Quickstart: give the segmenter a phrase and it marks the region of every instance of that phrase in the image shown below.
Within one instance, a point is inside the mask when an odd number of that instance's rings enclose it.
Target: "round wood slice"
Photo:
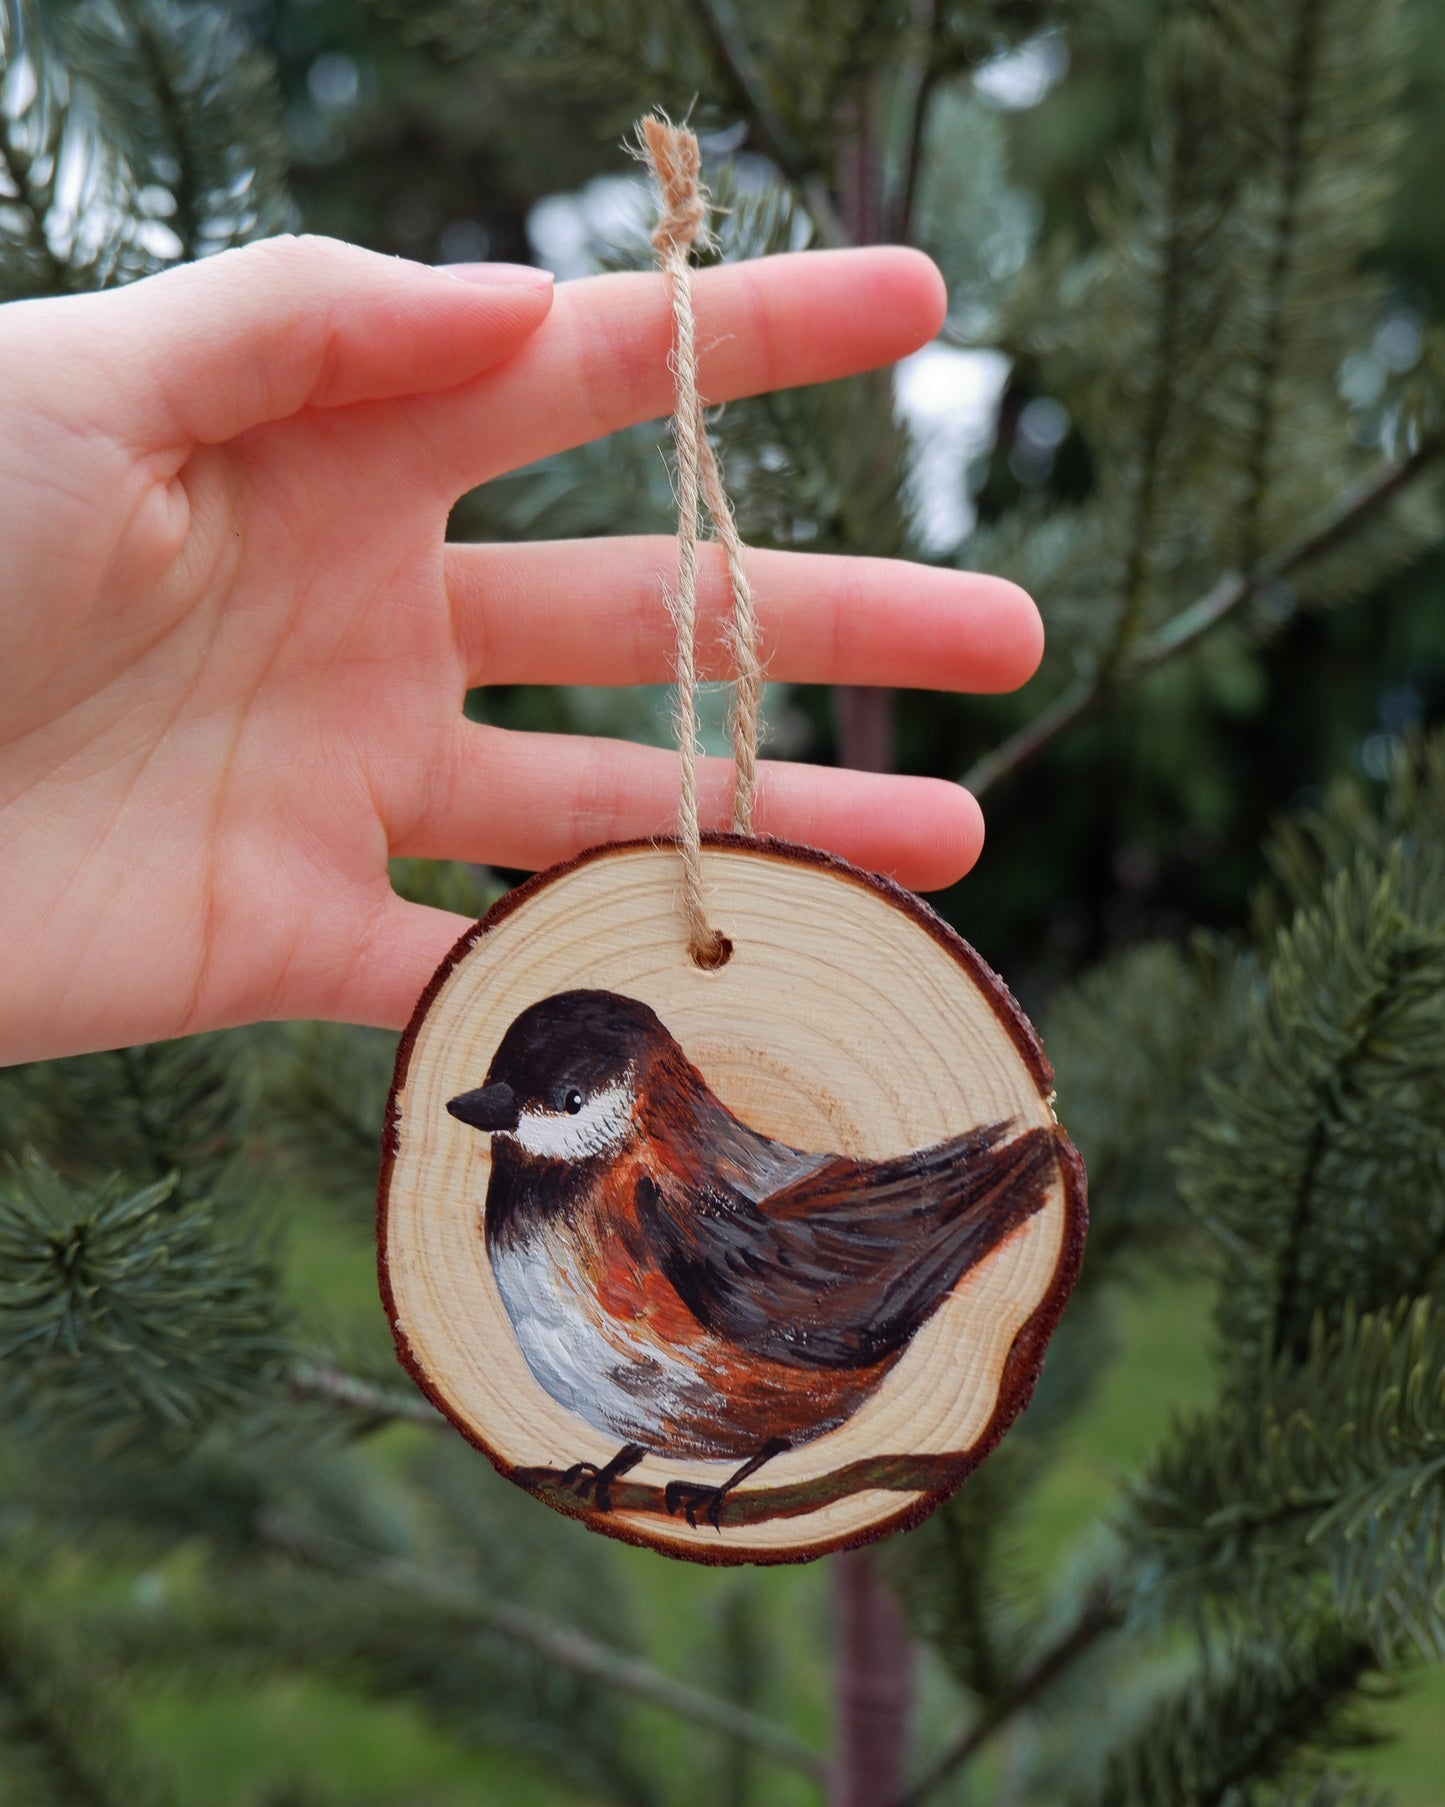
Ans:
[[[731,939],[732,955],[718,971],[700,971],[686,955],[676,849],[656,842],[601,846],[512,890],[459,942],[426,991],[399,1047],[379,1194],[379,1279],[400,1359],[430,1399],[507,1476],[597,1531],[711,1563],[792,1561],[859,1544],[922,1519],[990,1450],[1031,1395],[1049,1337],[1079,1269],[1086,1218],[1083,1166],[1052,1115],[1052,1074],[1032,1029],[1003,984],[963,940],[909,892],[806,847],[710,835],[702,853],[710,920]],[[532,1005],[581,990],[646,1005],[734,1118],[789,1148],[861,1163],[886,1162],[998,1124],[993,1161],[1028,1136],[1034,1192],[965,1271],[949,1279],[902,1340],[886,1301],[858,1304],[858,1280],[818,1289],[820,1367],[768,1367],[792,1386],[788,1447],[709,1506],[705,1493],[735,1475],[744,1443],[716,1458],[649,1448],[610,1480],[601,1509],[594,1480],[628,1439],[592,1423],[535,1376],[504,1304],[483,1228],[497,1137],[449,1114],[447,1104],[484,1087],[507,1030]],[[764,1337],[797,1334],[758,1311],[756,1289],[733,1310],[706,1262],[669,1269],[683,1295],[702,1285],[719,1385],[743,1386]],[[575,1376],[598,1372],[596,1341],[579,1321],[577,1343],[556,1358]],[[804,1422],[815,1394],[819,1412],[848,1410],[836,1427],[811,1435]],[[1018,1193],[1002,1182],[973,1207],[981,1223]],[[868,1195],[897,1219],[897,1166]],[[896,1262],[889,1285],[918,1316],[921,1283],[899,1281]],[[844,1396],[875,1355],[878,1374],[862,1398]],[[669,1283],[632,1271],[652,1303]],[[622,1238],[605,1238],[596,1260],[621,1260]],[[856,1171],[801,1161],[804,1221],[809,1171]],[[578,1297],[579,1268],[548,1299]],[[927,1265],[933,1228],[917,1234],[917,1262]],[[657,1318],[703,1334],[695,1316]],[[796,1287],[796,1263],[776,1276]]]

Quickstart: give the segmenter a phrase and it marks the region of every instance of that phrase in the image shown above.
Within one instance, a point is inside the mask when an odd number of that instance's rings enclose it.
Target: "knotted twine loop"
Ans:
[[[697,136],[656,114],[640,122],[640,142],[659,194],[659,221],[651,239],[671,294],[675,333],[672,359],[676,390],[673,428],[678,457],[678,578],[670,603],[676,626],[677,735],[680,763],[679,847],[683,868],[682,904],[688,927],[690,956],[699,967],[715,970],[732,954],[729,940],[707,922],[701,864],[696,771],[698,745],[696,653],[697,548],[701,494],[724,552],[733,604],[729,644],[736,676],[730,730],[734,760],[732,823],[735,832],[750,836],[757,785],[757,748],[763,673],[757,650],[757,625],[750,585],[744,568],[742,544],[709,435],[698,389],[690,255],[693,246],[709,244],[709,197],[700,177],[701,159]]]

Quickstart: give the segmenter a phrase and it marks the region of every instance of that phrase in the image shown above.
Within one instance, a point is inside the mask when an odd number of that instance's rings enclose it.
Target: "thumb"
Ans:
[[[551,304],[551,274],[514,265],[426,266],[325,238],[288,236],[258,242],[74,303],[90,310],[97,357],[113,367],[145,415],[150,443],[214,443],[308,407],[329,408],[450,388],[484,372],[508,357],[545,320]]]

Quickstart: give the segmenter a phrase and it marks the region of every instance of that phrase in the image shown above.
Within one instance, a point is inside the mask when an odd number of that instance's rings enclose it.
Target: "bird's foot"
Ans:
[[[577,1493],[579,1498],[586,1499],[595,1490],[602,1471],[592,1462],[579,1461],[558,1475],[558,1487]]]
[[[713,1487],[673,1480],[667,1484],[664,1493],[664,1501],[668,1515],[675,1516],[681,1511],[690,1527],[697,1528],[698,1513],[705,1510],[707,1521],[720,1531],[720,1516],[723,1503],[729,1491],[729,1485]]]
[[[601,1467],[589,1461],[579,1461],[560,1474],[557,1483],[559,1487],[575,1493],[582,1501],[590,1497],[598,1510],[605,1513],[611,1509],[611,1484],[640,1460],[644,1452],[640,1446],[630,1444],[623,1447],[608,1463]]]
[[[690,1527],[697,1528],[698,1514],[702,1512],[715,1529],[721,1531],[720,1519],[724,1501],[738,1485],[775,1456],[782,1453],[789,1447],[785,1438],[771,1438],[731,1476],[718,1487],[676,1480],[668,1483],[664,1491],[664,1502],[669,1515],[674,1516],[681,1511]]]

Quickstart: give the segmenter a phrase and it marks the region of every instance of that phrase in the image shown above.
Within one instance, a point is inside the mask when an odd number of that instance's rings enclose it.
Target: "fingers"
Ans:
[[[1038,610],[1022,590],[1002,579],[887,560],[749,550],[745,555],[761,629],[761,651],[770,679],[989,692],[1014,689],[1036,671],[1044,643]],[[676,576],[676,542],[658,537],[517,545],[448,545],[446,579],[460,652],[471,684],[627,684],[664,682],[671,678],[675,629],[663,598]],[[721,548],[700,547],[698,650],[703,675],[725,677],[732,667],[726,635],[732,606]]]
[[[672,316],[666,285],[660,275],[625,273],[561,284],[548,323],[513,362],[481,383],[425,403],[417,419],[455,494],[540,457],[671,411]],[[700,392],[710,402],[829,379],[895,361],[932,338],[942,321],[946,300],[939,272],[923,254],[899,247],[782,255],[700,271],[694,279]]]
[[[552,283],[545,272],[482,264],[448,272],[322,238],[281,238],[261,241],[74,304],[81,331],[95,336],[97,368],[117,368],[135,403],[145,408],[151,444],[220,442],[258,424],[287,417],[305,406],[331,407],[442,389],[475,378],[507,357],[534,331],[549,311]]]
[[[433,774],[428,795],[405,829],[393,833],[394,854],[480,860],[507,868],[537,869],[568,858],[597,842],[672,834],[678,803],[678,758],[667,750],[577,736],[518,733],[467,724],[458,727],[446,764]],[[936,889],[954,882],[972,866],[982,846],[983,830],[979,806],[965,790],[944,780],[868,774],[770,761],[762,768],[756,831],[826,848],[865,868],[888,873],[914,889]],[[699,762],[699,814],[704,828],[726,828],[731,810],[732,763],[711,759]]]

